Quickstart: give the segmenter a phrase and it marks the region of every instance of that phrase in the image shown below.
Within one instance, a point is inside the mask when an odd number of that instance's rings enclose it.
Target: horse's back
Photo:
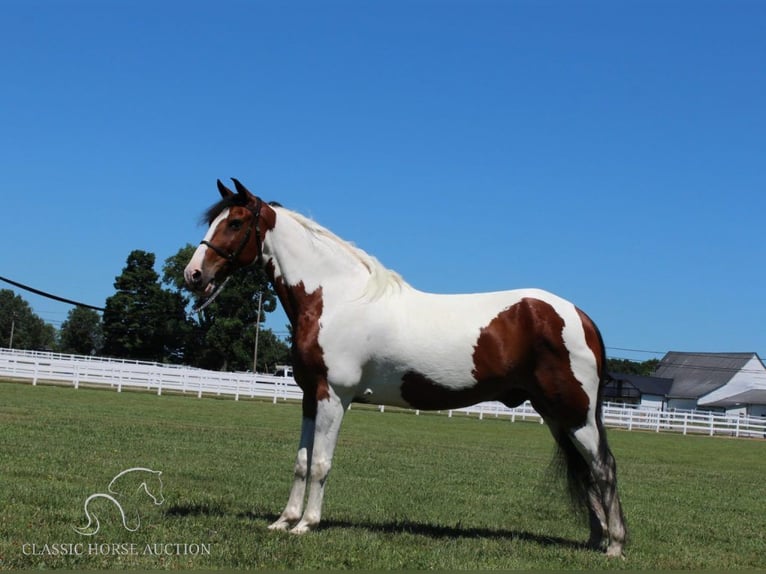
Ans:
[[[511,404],[528,398],[530,387],[534,386],[535,370],[542,361],[565,363],[578,379],[597,385],[599,376],[600,339],[591,334],[593,323],[571,303],[549,292],[536,288],[474,294],[444,295],[408,290],[379,302],[366,318],[362,313],[355,329],[363,329],[366,321],[369,332],[354,338],[356,346],[366,341],[366,346],[359,354],[365,359],[361,369],[362,377],[354,399],[361,401],[425,409],[455,408],[489,400],[499,400]]]

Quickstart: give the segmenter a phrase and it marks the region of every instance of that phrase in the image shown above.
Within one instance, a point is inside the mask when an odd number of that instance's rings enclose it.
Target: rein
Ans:
[[[249,242],[253,229],[255,229],[257,248],[257,257],[250,263],[260,262],[263,256],[262,249],[260,229],[258,224],[262,205],[261,198],[257,198],[256,208],[253,208],[249,205],[243,206],[250,211],[253,217],[245,235],[236,249],[230,253],[206,240],[203,240],[199,243],[208,247],[228,262],[232,267],[235,266],[236,261]]]

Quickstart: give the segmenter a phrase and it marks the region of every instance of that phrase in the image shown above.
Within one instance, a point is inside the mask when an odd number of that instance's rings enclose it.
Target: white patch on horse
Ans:
[[[191,259],[185,269],[185,278],[187,283],[191,281],[191,277],[187,276],[191,271],[193,269],[203,269],[203,265],[206,254],[208,250],[208,246],[201,242],[196,249]],[[210,242],[215,234],[219,224],[227,218],[229,213],[229,209],[225,209],[222,213],[217,216],[210,225],[202,241]]]
[[[567,301],[561,300],[561,304],[556,309],[564,321],[565,325],[562,333],[563,341],[569,352],[571,369],[574,376],[580,383],[589,399],[588,420],[595,421],[595,416],[600,378],[598,371],[598,357],[595,356],[586,339],[583,322],[575,306]]]

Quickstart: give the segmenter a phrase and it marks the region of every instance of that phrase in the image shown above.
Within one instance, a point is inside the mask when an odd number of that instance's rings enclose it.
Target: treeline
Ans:
[[[130,359],[182,364],[216,370],[252,370],[258,308],[258,293],[262,294],[261,324],[276,307],[277,299],[262,269],[254,266],[236,272],[213,303],[197,314],[188,314],[193,302],[184,284],[183,270],[193,253],[195,247],[188,245],[164,262],[161,276],[154,270],[156,259],[154,253],[138,250],[131,252],[121,273],[114,281],[115,293],[106,300],[104,314],[82,307],[73,307],[58,331],[35,314],[23,298],[6,289],[0,291],[0,346],[37,350],[52,350],[64,353],[105,356]],[[258,339],[257,370],[263,372],[271,371],[275,365],[290,362],[289,346],[270,330],[261,327]]]
[[[652,359],[642,362],[625,359],[609,358],[607,361],[607,370],[611,373],[630,374],[646,376],[651,376],[661,362],[657,359]]]

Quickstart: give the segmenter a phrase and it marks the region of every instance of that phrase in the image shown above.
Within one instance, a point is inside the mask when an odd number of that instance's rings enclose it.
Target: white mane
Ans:
[[[364,266],[370,274],[370,278],[363,294],[364,297],[374,300],[382,296],[390,289],[400,290],[407,285],[403,279],[398,273],[383,266],[378,259],[357,247],[352,243],[342,239],[329,230],[301,214],[283,207],[278,208],[280,214],[288,215],[299,224],[316,239],[327,242],[336,247],[340,247],[345,252]]]

